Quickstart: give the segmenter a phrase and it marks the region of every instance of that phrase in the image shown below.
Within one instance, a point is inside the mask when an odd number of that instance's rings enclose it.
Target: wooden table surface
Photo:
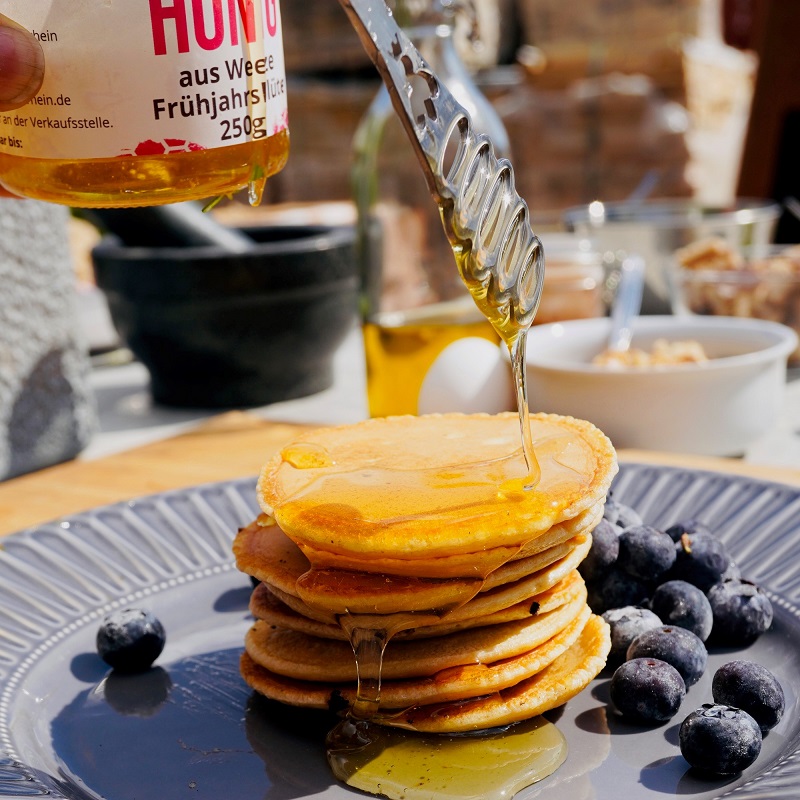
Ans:
[[[245,412],[231,412],[216,417],[181,435],[96,460],[76,460],[0,483],[0,535],[99,506],[163,491],[217,481],[254,476],[270,456],[295,437],[301,426],[266,421]],[[741,474],[800,487],[800,470],[759,466],[733,459],[720,459],[630,450],[619,452],[620,461],[658,464]]]

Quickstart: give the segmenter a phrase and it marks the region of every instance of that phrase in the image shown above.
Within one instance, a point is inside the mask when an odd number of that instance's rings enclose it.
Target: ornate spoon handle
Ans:
[[[496,157],[490,138],[475,132],[469,115],[438,79],[406,34],[400,29],[383,0],[339,0],[386,85],[395,108],[414,147],[435,202],[439,205],[445,232],[453,248],[460,273],[476,302],[509,345],[531,324],[541,297],[545,260],[541,243],[531,230],[528,207],[516,191],[511,162]]]

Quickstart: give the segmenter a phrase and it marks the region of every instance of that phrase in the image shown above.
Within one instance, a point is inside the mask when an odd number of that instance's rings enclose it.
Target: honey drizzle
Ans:
[[[384,629],[377,629],[354,626],[349,632],[350,642],[354,653],[357,672],[357,693],[356,700],[350,712],[357,719],[370,720],[378,715],[380,702],[382,666],[384,651],[389,639],[388,631]],[[346,623],[343,628],[347,629]]]
[[[524,489],[531,490],[538,484],[541,477],[541,468],[533,444],[530,428],[530,415],[527,392],[526,369],[526,359],[527,329],[524,329],[508,346],[511,359],[513,379],[518,410],[522,447],[528,473],[524,481]]]
[[[512,313],[502,313],[492,304],[486,287],[470,278],[471,274],[480,274],[481,268],[473,251],[472,242],[459,240],[452,244],[452,238],[455,234],[450,232],[452,247],[459,272],[476,305],[505,344],[509,352],[519,420],[522,449],[528,473],[524,478],[524,488],[529,490],[536,486],[541,476],[541,471],[531,438],[526,375],[526,355],[527,335],[534,315],[519,319]],[[543,274],[544,266],[543,256],[537,251],[536,258],[542,261],[536,264]],[[524,305],[536,304],[532,297],[523,296]],[[474,186],[468,196],[471,202],[475,199],[472,195],[478,191]],[[523,292],[526,286],[521,280],[516,290]],[[477,224],[477,219],[471,216],[470,221],[473,226]],[[439,207],[445,219],[444,206]]]
[[[534,247],[535,270],[528,270],[530,254],[513,247],[504,255],[514,262],[512,271],[516,276],[515,290],[519,293],[517,300],[527,311],[519,316],[511,310],[504,311],[489,294],[490,285],[471,277],[481,273],[482,267],[473,249],[473,242],[462,238],[446,222],[452,211],[440,203],[440,209],[460,274],[476,304],[506,345],[510,355],[526,474],[500,484],[496,502],[509,501],[515,494],[533,492],[541,479],[541,469],[532,440],[526,378],[526,355],[527,333],[535,313],[541,286],[525,278],[525,273],[543,275],[544,261],[538,239]],[[384,649],[394,631],[372,626],[362,627],[357,622],[358,615],[347,614],[338,620],[349,636],[356,662],[357,676],[357,698],[347,717],[330,732],[326,740],[328,761],[336,777],[350,784],[353,776],[369,767],[387,746],[387,734],[379,721],[381,670]],[[510,782],[512,794],[551,774],[566,758],[566,744],[561,734],[558,744],[552,747],[525,772],[519,771]],[[462,208],[469,218],[467,225],[481,232],[477,215],[483,208],[479,196],[484,187],[464,180],[460,187],[464,194]],[[482,800],[508,797],[507,786],[494,785]],[[374,793],[386,794],[378,775],[374,785],[370,783],[358,787]],[[519,230],[522,223],[527,224],[527,213],[523,218],[515,217],[512,224]],[[438,763],[439,779],[447,775],[447,763]],[[462,157],[472,148],[460,150]],[[412,797],[403,789],[403,797]],[[403,767],[410,767],[407,759]],[[541,724],[555,728],[550,723]],[[450,774],[451,781],[457,776]]]

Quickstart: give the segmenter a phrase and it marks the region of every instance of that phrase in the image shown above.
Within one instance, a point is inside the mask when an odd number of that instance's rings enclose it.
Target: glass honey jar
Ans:
[[[46,66],[44,82],[37,97],[18,110],[0,113],[0,183],[10,191],[28,197],[80,207],[131,207],[217,197],[247,188],[251,203],[259,203],[266,179],[284,167],[289,151],[287,100],[279,0],[154,0],[132,3],[119,0],[4,0],[3,13],[33,33],[43,47]]]

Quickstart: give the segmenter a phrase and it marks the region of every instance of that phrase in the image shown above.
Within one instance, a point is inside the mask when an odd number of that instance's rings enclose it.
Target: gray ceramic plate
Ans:
[[[249,480],[205,486],[101,509],[6,538],[0,554],[0,798],[27,798],[41,795],[72,800],[170,800],[195,797],[247,800],[332,799],[364,796],[335,782],[327,769],[322,742],[329,719],[285,709],[253,697],[239,678],[237,662],[248,620],[249,580],[234,569],[229,551],[233,532],[255,515],[254,482]],[[603,676],[565,708],[558,722],[569,743],[569,759],[554,775],[516,797],[555,800],[656,798],[668,795],[786,799],[798,797],[800,729],[800,490],[731,476],[625,464],[615,484],[615,497],[636,507],[649,523],[665,526],[688,516],[702,516],[726,542],[746,575],[769,589],[777,610],[774,627],[747,651],[712,654],[706,676],[689,691],[684,708],[672,724],[644,732],[624,725],[607,712],[607,678]],[[686,713],[710,699],[710,677],[715,667],[734,657],[752,658],[772,668],[784,687],[788,708],[780,725],[766,737],[760,758],[745,774],[728,781],[702,781],[689,772],[676,747],[678,724]],[[93,649],[98,622],[108,610],[129,605],[151,608],[168,630],[168,644],[155,669],[141,676],[110,676]]]

